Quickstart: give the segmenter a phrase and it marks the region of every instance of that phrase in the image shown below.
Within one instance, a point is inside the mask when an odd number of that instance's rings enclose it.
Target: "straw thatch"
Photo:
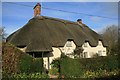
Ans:
[[[92,30],[87,26],[83,24],[84,25],[80,25],[76,22],[73,22],[65,20],[53,18],[42,16],[38,16],[33,18],[29,21],[29,22],[20,29],[15,32],[8,37],[7,40],[9,42],[15,45],[16,46],[26,46],[26,52],[35,52],[48,51],[52,51],[52,46],[57,47],[64,46],[68,39],[72,39],[75,43],[78,46],[82,46],[82,44],[86,41],[88,41],[92,47],[93,45],[94,47],[98,45],[98,41],[100,40],[102,41],[104,46],[108,46],[107,45],[106,41],[102,39],[102,37]]]

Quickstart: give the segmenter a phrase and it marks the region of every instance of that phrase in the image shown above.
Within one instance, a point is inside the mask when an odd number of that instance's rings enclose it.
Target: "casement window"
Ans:
[[[72,41],[67,41],[66,47],[72,47]]]

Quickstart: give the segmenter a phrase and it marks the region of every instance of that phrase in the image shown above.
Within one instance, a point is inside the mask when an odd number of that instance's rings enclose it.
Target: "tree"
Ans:
[[[5,32],[5,27],[0,27],[0,39],[2,39],[2,41],[5,41],[8,34]]]
[[[79,56],[80,59],[80,55],[80,54],[84,52],[82,51],[85,50],[81,47],[77,47],[74,51],[74,55],[75,55]]]
[[[114,25],[110,25],[112,26],[109,26],[105,29],[103,30],[102,34],[103,38],[107,41],[109,46],[108,46],[107,50],[108,48],[108,54],[112,55],[114,51],[115,52],[116,51],[117,53],[117,48],[116,48],[118,44],[118,26]]]

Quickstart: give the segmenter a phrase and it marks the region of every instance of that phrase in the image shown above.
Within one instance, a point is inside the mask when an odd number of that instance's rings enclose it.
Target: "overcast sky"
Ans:
[[[83,24],[84,23],[90,27],[92,29],[97,32],[99,32],[107,26],[112,25],[118,25],[118,3],[116,2],[42,2],[42,11],[41,15],[46,16],[57,18],[68,20],[76,22],[76,20],[80,18],[81,19],[83,20]],[[2,25],[6,28],[6,32],[9,34],[10,34],[18,29],[22,27],[32,18],[33,18],[33,7],[35,6],[36,2],[13,2],[18,4],[17,5],[15,4],[10,3],[2,2]],[[81,13],[92,15],[98,15],[96,16],[91,16],[80,14],[76,14],[64,12],[58,11],[47,9],[44,8],[44,7],[56,9],[72,12]],[[96,17],[99,16],[103,16],[108,18]],[[30,6],[23,6],[20,4],[28,5]],[[107,19],[109,18],[116,18],[114,19]]]

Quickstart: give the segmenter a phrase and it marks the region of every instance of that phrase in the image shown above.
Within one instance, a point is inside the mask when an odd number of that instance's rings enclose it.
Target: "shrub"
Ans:
[[[53,68],[54,67],[59,68],[60,62],[60,58],[55,58],[57,59],[53,60],[51,64]]]
[[[17,74],[13,76],[13,78],[18,79],[25,79],[26,80],[26,78],[31,78],[29,79],[33,78],[31,79],[38,78],[48,78],[50,77],[46,74],[44,73],[40,74],[42,73],[30,73],[32,74],[20,73],[22,74]]]
[[[100,72],[101,73],[105,71],[108,72],[118,69],[118,64],[119,64],[117,59],[116,56],[107,56],[105,57],[89,58],[76,59],[72,59],[67,57],[68,58],[61,58],[60,63],[60,74],[65,76],[66,77],[70,77],[68,78],[75,77],[79,77],[83,76],[84,71],[86,74],[87,72],[89,76],[88,76],[89,78],[92,74],[93,77],[97,75],[98,76],[100,76]],[[102,76],[104,76],[103,74]]]
[[[52,75],[58,75],[58,68],[53,67],[53,68],[49,70],[49,73]]]
[[[77,59],[65,58],[63,59],[61,59],[60,63],[60,67],[61,75],[63,75],[67,78],[73,78],[82,76],[84,71],[83,70],[80,66],[81,66],[78,60]]]
[[[2,43],[2,71],[7,74],[16,73],[20,72],[19,71],[19,67],[18,69],[19,66],[18,66],[21,55],[24,54],[23,52],[18,49],[14,46],[9,43]]]
[[[20,59],[19,68],[20,68],[20,72],[23,73],[30,73],[31,68],[30,70],[31,67],[32,61],[33,60],[32,56],[31,56],[27,54],[23,54]]]
[[[41,58],[36,58],[34,59],[33,60],[33,61],[31,65],[31,72],[34,73],[38,72],[41,73],[43,72],[43,59]]]

